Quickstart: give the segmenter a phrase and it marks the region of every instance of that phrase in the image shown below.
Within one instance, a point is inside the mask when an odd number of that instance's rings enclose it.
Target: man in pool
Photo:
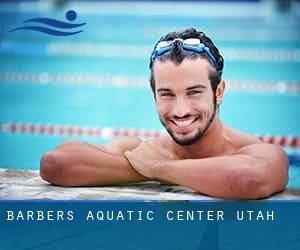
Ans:
[[[161,122],[169,134],[153,140],[143,142],[136,138],[128,137],[117,139],[105,145],[98,146],[76,141],[67,141],[52,151],[45,154],[41,160],[40,174],[42,178],[56,185],[69,186],[99,186],[138,182],[149,180],[156,180],[185,186],[207,195],[229,199],[255,199],[264,198],[285,188],[288,178],[288,160],[286,154],[277,146],[264,143],[255,137],[235,130],[223,124],[219,116],[219,106],[222,101],[226,83],[221,79],[223,67],[223,58],[209,37],[194,29],[189,29],[182,32],[172,32],[161,38],[155,46],[150,60],[151,80],[151,85],[158,114]]]

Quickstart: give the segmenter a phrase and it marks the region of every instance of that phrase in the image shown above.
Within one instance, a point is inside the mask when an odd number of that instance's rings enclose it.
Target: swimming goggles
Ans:
[[[221,68],[217,61],[215,57],[210,50],[209,47],[205,46],[205,44],[201,43],[200,39],[196,38],[191,38],[185,39],[177,38],[173,40],[163,41],[159,42],[155,47],[155,48],[151,56],[151,62],[153,63],[156,58],[168,52],[172,49],[172,46],[175,41],[180,41],[184,50],[195,52],[199,53],[206,52],[206,53],[213,64],[217,70],[221,69]]]

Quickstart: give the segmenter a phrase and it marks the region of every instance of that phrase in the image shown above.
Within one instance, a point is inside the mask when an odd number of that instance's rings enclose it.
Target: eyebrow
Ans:
[[[187,88],[185,89],[188,91],[200,88],[202,89],[206,89],[207,87],[206,86],[201,84],[196,84],[198,85],[194,85]]]
[[[204,89],[208,88],[206,86],[201,84],[196,84],[198,85],[194,85],[187,88],[185,89],[188,91],[200,88],[200,89]],[[163,91],[168,92],[172,92],[172,90],[168,88],[159,88],[158,87],[157,92],[165,92]]]
[[[167,92],[171,92],[171,89],[167,88],[158,88],[157,91],[158,92],[166,91]]]

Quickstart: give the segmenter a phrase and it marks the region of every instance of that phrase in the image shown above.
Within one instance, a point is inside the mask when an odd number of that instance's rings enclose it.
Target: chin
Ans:
[[[199,140],[200,140],[203,134],[204,133],[200,130],[198,130],[198,131],[193,134],[195,135],[184,135],[178,136],[174,133],[170,131],[168,131],[170,135],[176,143],[182,146],[189,146],[195,143]]]
[[[186,133],[186,134],[175,132],[172,128],[172,124],[168,124],[168,122],[159,117],[162,124],[164,126],[168,133],[177,144],[183,146],[189,146],[195,143],[199,140],[200,140],[204,133],[206,129],[207,128],[203,129],[199,127],[194,128],[193,130]]]

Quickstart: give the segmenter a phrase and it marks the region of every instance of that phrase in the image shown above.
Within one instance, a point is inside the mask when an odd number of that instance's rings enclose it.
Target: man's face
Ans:
[[[214,104],[214,98],[213,93],[208,76],[209,63],[204,59],[199,58],[195,60],[185,59],[179,66],[170,61],[163,62],[157,61],[155,62],[153,67],[155,83],[156,105],[160,120],[176,143],[183,145],[190,145],[199,140],[210,125],[214,117],[216,108]]]

